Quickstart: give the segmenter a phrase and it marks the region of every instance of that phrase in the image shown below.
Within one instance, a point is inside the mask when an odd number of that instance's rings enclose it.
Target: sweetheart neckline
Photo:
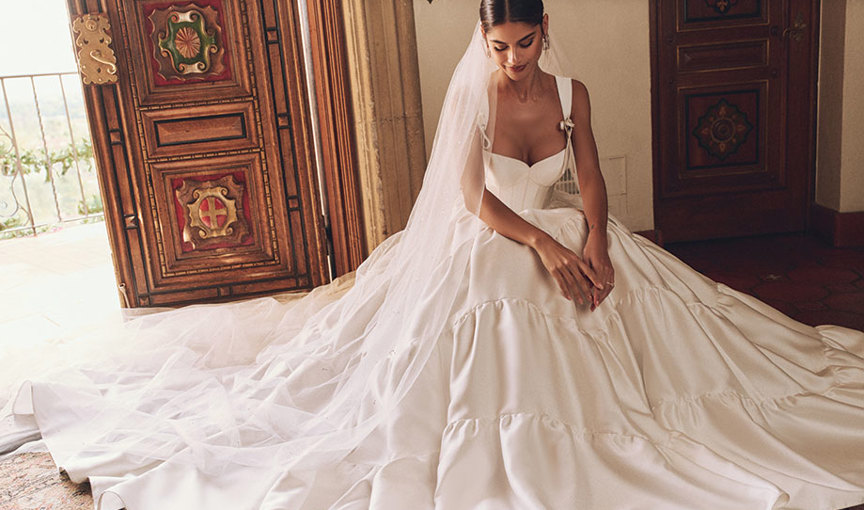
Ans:
[[[490,155],[491,155],[510,160],[515,161],[527,167],[529,170],[542,163],[562,154],[566,151],[566,147],[557,152],[539,160],[530,165],[524,161],[520,159],[513,157],[489,151]]]

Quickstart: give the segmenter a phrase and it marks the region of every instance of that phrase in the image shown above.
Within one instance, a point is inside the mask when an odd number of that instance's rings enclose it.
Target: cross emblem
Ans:
[[[222,181],[208,181],[189,185],[185,182],[183,187],[177,191],[182,198],[191,195],[195,199],[186,205],[190,228],[196,229],[196,237],[202,239],[229,236],[233,234],[238,220],[238,211],[236,198],[229,198],[229,188],[222,185]],[[222,178],[227,183],[230,177]]]
[[[223,202],[212,196],[208,196],[201,204],[198,212],[201,220],[205,225],[211,229],[217,229],[223,225],[228,216],[228,212]]]

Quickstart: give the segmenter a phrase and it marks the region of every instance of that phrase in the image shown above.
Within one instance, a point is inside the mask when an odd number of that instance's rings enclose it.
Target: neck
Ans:
[[[540,97],[541,81],[541,73],[539,67],[535,66],[532,74],[519,81],[514,81],[508,77],[504,82],[505,88],[515,96],[521,102],[527,102],[532,99]]]

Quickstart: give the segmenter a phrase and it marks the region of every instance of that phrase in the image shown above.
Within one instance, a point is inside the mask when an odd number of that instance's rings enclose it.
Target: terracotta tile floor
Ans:
[[[782,234],[762,237],[670,244],[665,248],[702,273],[735,289],[752,295],[797,320],[810,325],[834,324],[864,331],[864,247],[837,249],[816,238],[802,234]]]

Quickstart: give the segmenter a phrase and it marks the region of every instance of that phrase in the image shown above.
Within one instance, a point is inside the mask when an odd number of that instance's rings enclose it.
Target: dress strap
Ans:
[[[571,117],[572,103],[572,84],[570,78],[558,76],[556,76],[556,82],[563,114],[563,118],[567,119]]]
[[[565,133],[566,140],[565,154],[562,171],[562,176],[555,188],[570,194],[579,194],[576,176],[576,171],[573,152],[572,135],[574,123],[571,117],[573,91],[571,79],[566,77],[556,76],[556,83],[562,110],[563,118],[559,125],[559,129]]]
[[[481,136],[483,150],[487,151],[491,151],[491,140],[487,132],[490,110],[489,100],[487,93],[485,100],[482,101],[477,116],[476,123]]]

